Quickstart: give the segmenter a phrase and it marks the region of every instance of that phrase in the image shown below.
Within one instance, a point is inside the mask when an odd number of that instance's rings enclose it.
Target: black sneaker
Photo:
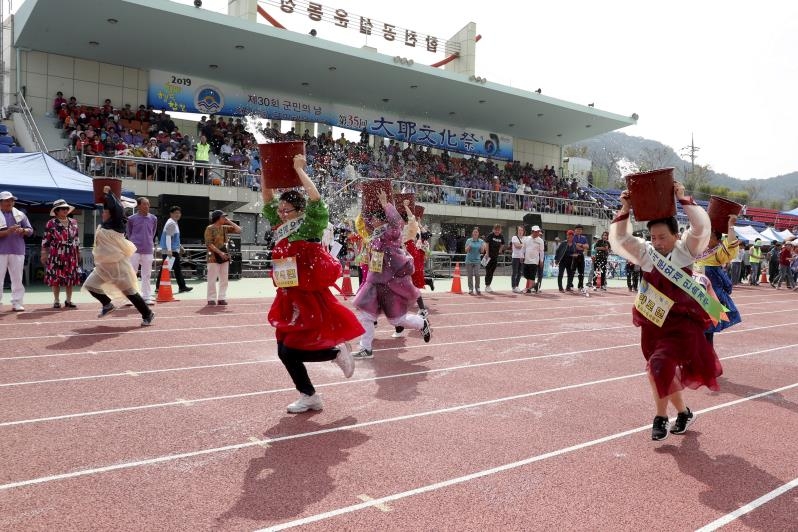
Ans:
[[[696,415],[687,407],[686,412],[682,412],[678,413],[677,417],[670,430],[670,433],[675,434],[682,434],[686,432],[688,428],[696,419]]]
[[[183,288],[179,288],[178,293],[182,293],[189,292],[193,290],[193,287],[187,286]]]
[[[425,317],[422,329],[423,338],[425,343],[429,342],[431,338],[431,328],[428,320]]]
[[[147,327],[151,325],[155,318],[155,313],[150,311],[149,315],[143,318],[141,324],[142,327]]]
[[[107,304],[109,305],[104,305],[101,309],[101,310],[98,314],[98,318],[102,318],[105,317],[116,309],[116,307],[111,303]]]
[[[652,440],[656,441],[660,441],[665,440],[668,436],[668,418],[661,416],[656,416],[653,421],[652,434]]]
[[[434,291],[435,289],[434,282],[433,278],[428,278],[428,282],[427,280],[426,285],[427,283],[430,287],[431,291]]]

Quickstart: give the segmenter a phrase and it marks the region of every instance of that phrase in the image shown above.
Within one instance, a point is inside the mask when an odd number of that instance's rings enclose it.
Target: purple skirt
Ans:
[[[393,279],[387,283],[370,283],[370,275],[359,290],[353,302],[355,307],[373,316],[378,316],[381,310],[387,318],[392,319],[404,316],[419,297],[421,291],[413,285],[411,276],[405,276]]]

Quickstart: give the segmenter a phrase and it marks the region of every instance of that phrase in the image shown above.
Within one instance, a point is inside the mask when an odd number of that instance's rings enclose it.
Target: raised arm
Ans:
[[[302,155],[294,155],[294,168],[308,195],[308,201],[317,201],[321,199],[321,195],[315,185],[307,174],[304,169],[307,163],[306,158]]]
[[[690,222],[690,227],[682,236],[682,241],[691,255],[695,257],[699,256],[706,248],[709,242],[711,227],[710,219],[705,210],[694,202],[693,198],[685,195],[684,186],[678,182],[674,182],[674,192],[678,201],[681,205]]]
[[[633,236],[630,231],[630,212],[631,204],[629,190],[624,190],[620,196],[621,207],[618,211],[610,226],[609,233],[609,240],[612,247],[617,253],[627,259],[639,264],[643,264],[647,256],[644,240]]]

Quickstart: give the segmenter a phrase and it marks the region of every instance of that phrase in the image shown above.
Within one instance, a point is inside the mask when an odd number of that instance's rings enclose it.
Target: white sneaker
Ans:
[[[351,354],[351,346],[347,343],[342,343],[337,346],[339,349],[339,353],[333,361],[336,364],[340,367],[345,377],[348,378],[352,377],[354,370],[354,361]]]
[[[490,285],[487,285],[485,288],[485,292],[488,293],[493,293],[493,290]]]
[[[392,333],[391,338],[402,338],[406,336],[406,334],[404,330],[400,332],[394,331],[396,332]]]
[[[12,311],[16,312],[20,312],[25,311],[25,309],[23,305],[21,304],[13,304],[12,307]]]
[[[304,394],[300,394],[300,398],[287,406],[287,413],[302,413],[311,410],[319,411],[323,409],[322,401],[318,393],[310,396]]]

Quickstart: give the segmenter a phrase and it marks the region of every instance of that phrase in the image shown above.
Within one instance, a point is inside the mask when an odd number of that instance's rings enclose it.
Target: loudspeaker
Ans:
[[[542,228],[542,219],[541,214],[537,213],[527,213],[523,218],[522,223],[527,230],[533,225],[537,225]]]
[[[201,218],[206,220],[206,226],[210,223],[209,219],[210,207],[210,198],[206,196],[194,196],[172,195],[163,194],[158,196],[159,202],[159,213],[165,220],[169,215],[169,208],[174,205],[180,207],[182,212],[182,218]]]

